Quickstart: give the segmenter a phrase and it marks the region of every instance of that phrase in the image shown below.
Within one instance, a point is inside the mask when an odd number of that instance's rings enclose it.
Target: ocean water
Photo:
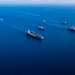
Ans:
[[[74,27],[75,25],[75,6],[0,6],[0,18],[3,18],[3,21],[0,21],[0,75],[75,75],[75,33],[73,32],[68,31],[67,28],[73,25]],[[26,35],[26,31],[29,29],[38,33],[45,37],[44,38],[42,41],[35,39]],[[44,31],[38,30],[38,26],[41,25],[45,27],[47,29]],[[68,25],[64,25],[60,23],[63,21],[65,21],[69,24]],[[46,23],[43,23],[42,20],[46,20]]]

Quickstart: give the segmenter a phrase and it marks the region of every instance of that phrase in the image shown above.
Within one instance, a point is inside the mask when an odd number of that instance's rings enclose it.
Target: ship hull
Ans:
[[[68,28],[69,31],[75,32],[75,29]]]
[[[28,35],[32,37],[37,39],[41,40],[45,37],[40,36],[39,37],[37,33],[37,36],[35,32],[35,34],[27,32],[27,36]]]
[[[45,31],[45,29],[43,28],[39,28],[37,29]]]

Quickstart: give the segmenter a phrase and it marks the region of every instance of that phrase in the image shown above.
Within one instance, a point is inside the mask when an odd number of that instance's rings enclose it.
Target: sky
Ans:
[[[75,0],[0,0],[0,4],[75,4]]]

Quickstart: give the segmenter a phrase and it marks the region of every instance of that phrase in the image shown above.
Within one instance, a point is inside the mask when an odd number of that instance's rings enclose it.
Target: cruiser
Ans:
[[[75,31],[75,27],[73,26],[72,26],[67,29],[70,31]]]
[[[39,26],[38,29],[42,30],[46,30],[45,29],[43,26]]]
[[[39,34],[29,30],[28,28],[27,34],[35,38],[43,40],[41,39],[45,38]]]

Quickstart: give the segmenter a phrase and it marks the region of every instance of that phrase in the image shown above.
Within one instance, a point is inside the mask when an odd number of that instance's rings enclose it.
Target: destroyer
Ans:
[[[46,30],[45,29],[43,26],[39,26],[38,29],[42,30]]]
[[[29,30],[28,28],[27,34],[35,38],[43,40],[41,39],[45,38],[39,34]]]
[[[75,27],[73,26],[72,26],[67,29],[70,31],[75,31]]]
[[[64,21],[60,23],[66,25],[68,23]]]
[[[0,20],[1,21],[3,21],[2,17]]]
[[[41,21],[45,23],[46,21],[47,20],[43,20]]]

